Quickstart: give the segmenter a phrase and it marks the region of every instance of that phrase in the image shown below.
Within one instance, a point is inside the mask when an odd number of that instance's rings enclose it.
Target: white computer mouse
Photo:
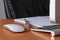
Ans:
[[[6,28],[11,31],[14,32],[23,32],[24,31],[24,27],[20,26],[22,25],[16,24],[7,24],[3,25],[4,27],[5,28]]]

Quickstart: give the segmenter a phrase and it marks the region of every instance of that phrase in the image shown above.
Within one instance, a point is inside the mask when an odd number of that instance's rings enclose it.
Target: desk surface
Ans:
[[[3,28],[4,23],[5,24],[9,24],[7,23],[11,24],[9,23],[15,23],[19,24],[25,27],[27,29],[28,28],[29,30],[29,27],[23,24],[23,25],[21,24],[23,23],[14,22],[14,20],[10,19],[8,20],[0,20],[0,40],[60,40],[60,36],[52,37],[51,37],[50,33],[37,32],[32,31],[28,30],[22,33],[14,33],[8,30]]]

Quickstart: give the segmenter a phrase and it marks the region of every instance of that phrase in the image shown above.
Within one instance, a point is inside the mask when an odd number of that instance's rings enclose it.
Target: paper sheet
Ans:
[[[27,18],[30,23],[31,24],[38,27],[45,26],[54,25],[58,25],[54,23],[51,23],[49,17],[50,16],[38,16],[36,17],[31,17]],[[19,18],[21,19],[13,19],[16,21],[20,22],[25,23],[24,18]]]

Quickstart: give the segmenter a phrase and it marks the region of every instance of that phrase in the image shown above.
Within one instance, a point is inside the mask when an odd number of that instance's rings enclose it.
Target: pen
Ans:
[[[24,18],[24,19],[26,23],[24,23],[30,27],[32,26],[27,18]]]
[[[24,18],[24,19],[26,23],[25,24],[29,26],[31,28],[38,28],[36,26],[32,25],[28,19],[29,18]]]

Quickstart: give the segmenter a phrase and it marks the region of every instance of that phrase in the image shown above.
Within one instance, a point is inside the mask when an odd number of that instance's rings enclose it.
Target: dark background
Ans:
[[[46,16],[49,15],[49,3],[50,3],[50,0],[10,0],[8,1],[9,4],[9,1],[11,1],[11,3],[14,11],[14,14],[15,14],[15,18],[33,17],[33,16]],[[9,13],[12,14],[13,12]],[[11,7],[8,6],[11,9]],[[7,12],[6,14],[8,14]],[[12,18],[13,18],[13,15]],[[10,5],[10,4],[9,5]]]

